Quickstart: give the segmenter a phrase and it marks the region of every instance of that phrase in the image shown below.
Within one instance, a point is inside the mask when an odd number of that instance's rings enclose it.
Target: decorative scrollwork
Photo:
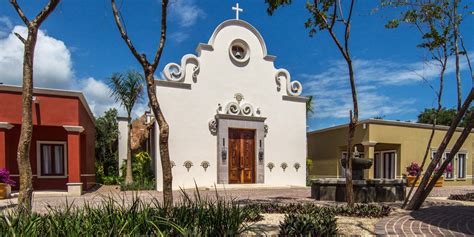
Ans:
[[[207,169],[210,165],[211,164],[207,161],[203,161],[201,164],[201,166],[205,169],[203,170],[207,171]]]
[[[260,116],[262,111],[258,108],[256,112],[253,107],[250,103],[241,102],[245,99],[241,93],[236,93],[234,97],[235,98],[237,102],[234,101],[228,102],[225,108],[225,111],[222,111],[222,107],[221,104],[218,104],[217,113],[224,113],[232,115],[254,116]]]
[[[196,79],[197,74],[199,73],[200,67],[199,59],[195,55],[189,54],[182,56],[181,62],[181,66],[175,63],[170,63],[166,65],[163,71],[164,76],[166,80],[170,81],[179,82],[183,82],[185,78],[186,70],[186,66],[189,62],[193,62],[195,65],[193,69],[193,76],[192,74],[193,79]]]
[[[241,111],[240,105],[238,103],[234,102],[229,102],[226,107],[226,110],[227,114],[235,115],[239,115]]]
[[[175,167],[176,165],[174,161],[170,161],[170,164],[171,168]]]
[[[285,162],[283,162],[280,166],[283,170],[284,172],[288,166],[289,165]]]
[[[246,116],[253,116],[254,114],[254,110],[252,106],[253,105],[251,105],[247,103],[246,103],[242,105],[241,106],[241,113]]]
[[[296,162],[294,165],[294,167],[298,173],[299,168],[301,168],[301,167],[300,163]]]
[[[190,168],[194,165],[193,164],[192,162],[188,160],[189,161],[185,161],[183,166],[186,167],[186,168],[189,173]]]
[[[216,119],[211,119],[208,124],[209,128],[210,131],[212,135],[216,135],[218,130],[217,129],[217,125],[218,127]]]
[[[285,69],[278,69],[275,75],[275,79],[277,83],[277,89],[281,91],[281,81],[280,77],[285,77],[286,81],[286,86],[287,94],[290,96],[299,96],[302,92],[302,86],[300,82],[298,81],[291,81],[291,77],[289,72]]]
[[[267,169],[268,167],[270,171],[270,173],[275,166],[274,163],[270,162],[267,164]]]

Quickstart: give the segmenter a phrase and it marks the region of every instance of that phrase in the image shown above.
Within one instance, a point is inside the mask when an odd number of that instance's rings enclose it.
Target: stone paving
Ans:
[[[68,205],[80,206],[86,203],[93,205],[99,204],[108,198],[112,198],[119,203],[130,203],[137,197],[146,202],[151,203],[156,201],[161,202],[162,198],[162,192],[154,191],[142,191],[138,192],[130,191],[124,192],[118,191],[118,187],[108,186],[93,192],[86,193],[79,197],[67,197],[65,193],[41,192],[34,194],[33,211],[40,213],[46,213],[50,207],[61,207]],[[216,192],[219,197],[223,197],[234,200],[241,203],[254,202],[275,202],[279,203],[302,202],[315,202],[310,197],[310,187],[289,187],[267,188],[257,187],[259,188],[235,189],[221,189],[215,190],[206,188],[198,190],[201,198],[216,199]],[[17,202],[17,198],[12,198],[7,200],[0,200],[0,210],[7,208],[15,207]],[[182,191],[174,191],[173,196],[176,203],[184,197]],[[184,190],[192,198],[194,198],[195,189]],[[321,202],[323,205],[325,202]]]
[[[446,199],[449,194],[460,194],[470,192],[474,192],[474,186],[467,186],[463,187],[451,187],[435,189],[420,210],[416,211],[403,211],[383,219],[375,225],[375,235],[410,236],[474,236],[474,203],[454,201]]]
[[[409,213],[396,215],[383,219],[376,224],[375,229],[375,233],[378,235],[416,236],[470,236],[474,235],[474,206],[452,206],[433,206],[424,208],[418,211],[414,211]]]

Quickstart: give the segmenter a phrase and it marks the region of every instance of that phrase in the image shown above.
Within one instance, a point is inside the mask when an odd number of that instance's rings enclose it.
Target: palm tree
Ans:
[[[132,70],[126,73],[126,75],[119,73],[114,73],[110,79],[110,85],[112,89],[111,95],[113,96],[116,102],[120,102],[123,107],[124,105],[127,115],[128,126],[127,143],[127,161],[125,183],[129,184],[133,183],[132,167],[131,150],[131,129],[132,131],[131,114],[132,110],[136,102],[142,99],[143,90],[144,86],[143,85],[144,77],[136,71]]]

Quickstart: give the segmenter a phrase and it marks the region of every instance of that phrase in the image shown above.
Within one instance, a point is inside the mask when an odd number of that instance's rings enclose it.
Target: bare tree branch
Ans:
[[[20,39],[20,40],[24,45],[26,42],[26,41],[21,35],[16,32],[13,33]]]
[[[13,6],[14,8],[17,12],[20,17],[26,26],[29,26],[30,25],[30,21],[29,20],[26,16],[21,8],[18,4],[16,0],[10,0],[10,2]]]
[[[345,50],[348,58],[350,58],[349,55],[349,51],[348,47],[350,34],[350,24],[353,11],[354,1],[355,0],[352,0],[351,3],[349,12],[349,16],[348,16],[346,25],[345,34]]]
[[[464,41],[460,33],[459,37],[461,44],[462,47],[465,54],[469,69],[470,69],[472,84],[474,84],[474,74],[472,66],[469,55],[466,48],[464,44]]]
[[[168,0],[163,0],[162,3],[162,15],[161,22],[162,26],[161,30],[160,41],[159,46],[155,55],[155,57],[152,65],[153,71],[155,71],[158,65],[160,57],[161,57],[164,47],[166,39],[166,33],[167,27],[166,29],[167,23],[166,25],[167,10]]]
[[[137,60],[143,65],[149,65],[149,64],[145,56],[140,54],[135,48],[132,42],[129,38],[125,30],[125,28],[120,19],[120,14],[118,8],[117,10],[116,2],[115,0],[111,0],[113,13],[116,24],[120,32],[122,38]]]
[[[331,23],[329,28],[332,30],[336,21],[337,15],[337,10],[338,6],[337,2],[334,2],[334,8],[332,16]]]
[[[59,4],[60,0],[50,0],[48,3],[42,10],[35,18],[32,23],[39,27],[54,10],[58,4]]]

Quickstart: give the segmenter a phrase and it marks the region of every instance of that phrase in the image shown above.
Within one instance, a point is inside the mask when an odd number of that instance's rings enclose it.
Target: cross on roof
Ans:
[[[239,8],[239,2],[238,4],[237,2],[235,7],[231,7],[233,8],[231,9],[236,11],[236,19],[239,20],[239,12],[243,12],[243,9]]]

